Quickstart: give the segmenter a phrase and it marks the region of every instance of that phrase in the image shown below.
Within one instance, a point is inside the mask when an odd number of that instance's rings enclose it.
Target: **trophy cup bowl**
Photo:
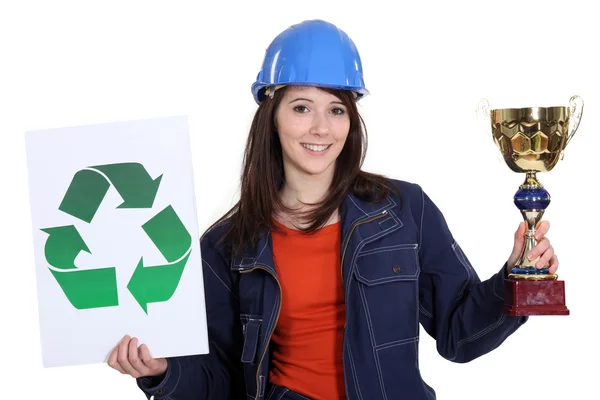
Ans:
[[[537,260],[529,260],[525,255],[537,245],[535,237],[536,227],[550,203],[550,195],[537,178],[537,172],[550,172],[563,157],[565,149],[578,128],[583,109],[583,101],[578,95],[570,98],[570,106],[514,108],[494,109],[488,111],[489,107],[487,100],[482,100],[479,105],[479,112],[491,126],[491,130],[494,141],[508,167],[515,172],[525,174],[524,181],[513,197],[514,203],[521,213],[527,225],[524,248],[505,282],[505,291],[503,311],[509,315],[568,315],[569,311],[565,304],[564,281],[559,281],[556,274],[550,274],[547,267],[538,269],[535,265]]]

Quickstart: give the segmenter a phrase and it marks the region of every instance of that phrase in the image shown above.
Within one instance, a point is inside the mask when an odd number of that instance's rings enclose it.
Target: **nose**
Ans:
[[[317,135],[328,135],[330,128],[328,119],[326,114],[314,112],[313,116],[312,125],[311,124],[310,134]]]

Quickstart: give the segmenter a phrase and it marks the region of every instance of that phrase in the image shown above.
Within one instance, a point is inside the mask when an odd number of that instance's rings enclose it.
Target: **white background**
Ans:
[[[366,84],[372,94],[359,103],[369,130],[370,144],[365,169],[421,184],[443,211],[457,239],[482,279],[494,274],[510,254],[514,232],[521,218],[511,199],[522,179],[505,166],[489,135],[477,124],[475,111],[478,100],[485,96],[493,107],[566,105],[571,95],[578,94],[586,101],[580,129],[555,170],[539,177],[553,197],[545,218],[551,222],[550,238],[560,258],[559,276],[565,280],[570,317],[534,317],[495,351],[468,364],[454,364],[437,356],[434,341],[422,335],[420,365],[424,379],[436,389],[439,399],[534,399],[597,398],[598,336],[595,329],[599,307],[597,279],[598,174],[596,158],[600,144],[597,120],[600,103],[597,42],[600,32],[593,1],[463,1],[397,2],[393,10],[377,1],[225,2],[123,1],[94,2],[13,2],[0,8],[1,73],[0,78],[0,157],[2,180],[0,247],[2,256],[0,297],[2,336],[0,344],[2,391],[6,398],[143,399],[133,380],[103,365],[42,370],[41,364],[24,139],[26,130],[183,114],[189,114],[200,232],[232,205],[235,198],[243,146],[256,106],[249,91],[269,42],[282,30],[305,19],[325,18],[348,32],[362,53]]]
[[[105,363],[115,345],[127,334],[146,344],[155,357],[206,353],[208,348],[199,237],[195,208],[188,127],[186,117],[171,117],[26,132],[27,156],[39,309],[42,352],[45,366],[66,366],[90,363]],[[91,222],[86,223],[57,210],[76,172],[88,167],[121,162],[140,162],[153,180],[162,175],[152,208],[118,209],[123,200],[112,184]],[[118,293],[118,306],[79,310],[73,307],[50,272],[44,251],[49,235],[40,229],[74,224],[90,251],[79,253],[74,264],[81,269],[115,268]],[[168,262],[141,227],[170,204],[191,237],[191,253],[184,267],[180,283],[170,300],[147,304],[147,315],[127,288],[128,284],[142,256],[144,267],[164,265]],[[177,341],[172,340],[172,331],[179,332]]]

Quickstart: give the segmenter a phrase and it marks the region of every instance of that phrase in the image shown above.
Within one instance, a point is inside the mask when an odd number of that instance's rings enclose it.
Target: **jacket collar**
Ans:
[[[347,236],[352,232],[353,225],[357,223],[387,212],[397,206],[395,200],[389,195],[381,201],[377,203],[370,202],[359,198],[350,193],[346,195],[340,209],[340,216],[342,224],[342,238],[343,242],[347,240]],[[241,271],[252,269],[258,265],[262,266],[275,273],[272,250],[271,230],[266,230],[260,237],[257,246],[253,252],[238,256],[232,260],[231,267],[232,270]],[[403,224],[396,217],[395,220],[401,225]]]

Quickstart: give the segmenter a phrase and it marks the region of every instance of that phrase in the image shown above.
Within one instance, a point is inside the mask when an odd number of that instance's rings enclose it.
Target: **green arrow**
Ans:
[[[124,201],[118,208],[151,208],[163,175],[153,180],[141,163],[117,163],[96,166],[78,171],[74,176],[68,189],[58,209],[89,223],[93,218],[112,183]]]
[[[48,263],[59,270],[50,269],[50,270],[68,299],[76,309],[85,309],[118,305],[118,299],[115,268],[105,268],[90,270],[79,270],[73,262],[81,250],[91,253],[74,225],[41,229],[49,235],[45,245],[45,256]]]
[[[189,256],[192,252],[188,252],[182,259],[174,263],[170,264],[156,266],[144,267],[143,262],[143,258],[141,258],[127,286],[128,289],[146,314],[148,313],[147,308],[148,303],[168,301],[172,296],[178,285]]]
[[[59,207],[59,210],[89,223],[93,218],[100,204],[108,191],[110,184],[105,178],[96,171],[90,170],[80,170],[75,174],[63,199]]]
[[[191,245],[191,237],[171,205],[169,205],[142,226],[143,229],[168,262],[172,262],[182,257],[187,252]]]
[[[153,180],[141,163],[131,163],[123,163],[102,165],[91,167],[100,171],[106,175],[124,200],[124,202],[117,207],[119,208],[151,208],[153,204],[162,178],[162,174]]]
[[[90,252],[86,244],[80,235],[74,225],[63,226],[40,229],[50,235],[45,244],[45,257],[49,264],[60,269],[73,269],[77,268],[74,263],[75,260],[80,251]]]
[[[186,263],[191,252],[191,236],[171,206],[169,205],[146,223],[142,227],[152,241],[157,247],[169,264],[149,267],[143,267],[143,257],[139,262],[127,286],[130,292],[147,314],[147,303],[166,301],[171,298],[178,285]]]
[[[115,267],[90,270],[74,270],[67,272],[60,272],[50,269],[52,273],[70,302],[78,310],[84,309],[115,306],[119,305],[118,298]]]

